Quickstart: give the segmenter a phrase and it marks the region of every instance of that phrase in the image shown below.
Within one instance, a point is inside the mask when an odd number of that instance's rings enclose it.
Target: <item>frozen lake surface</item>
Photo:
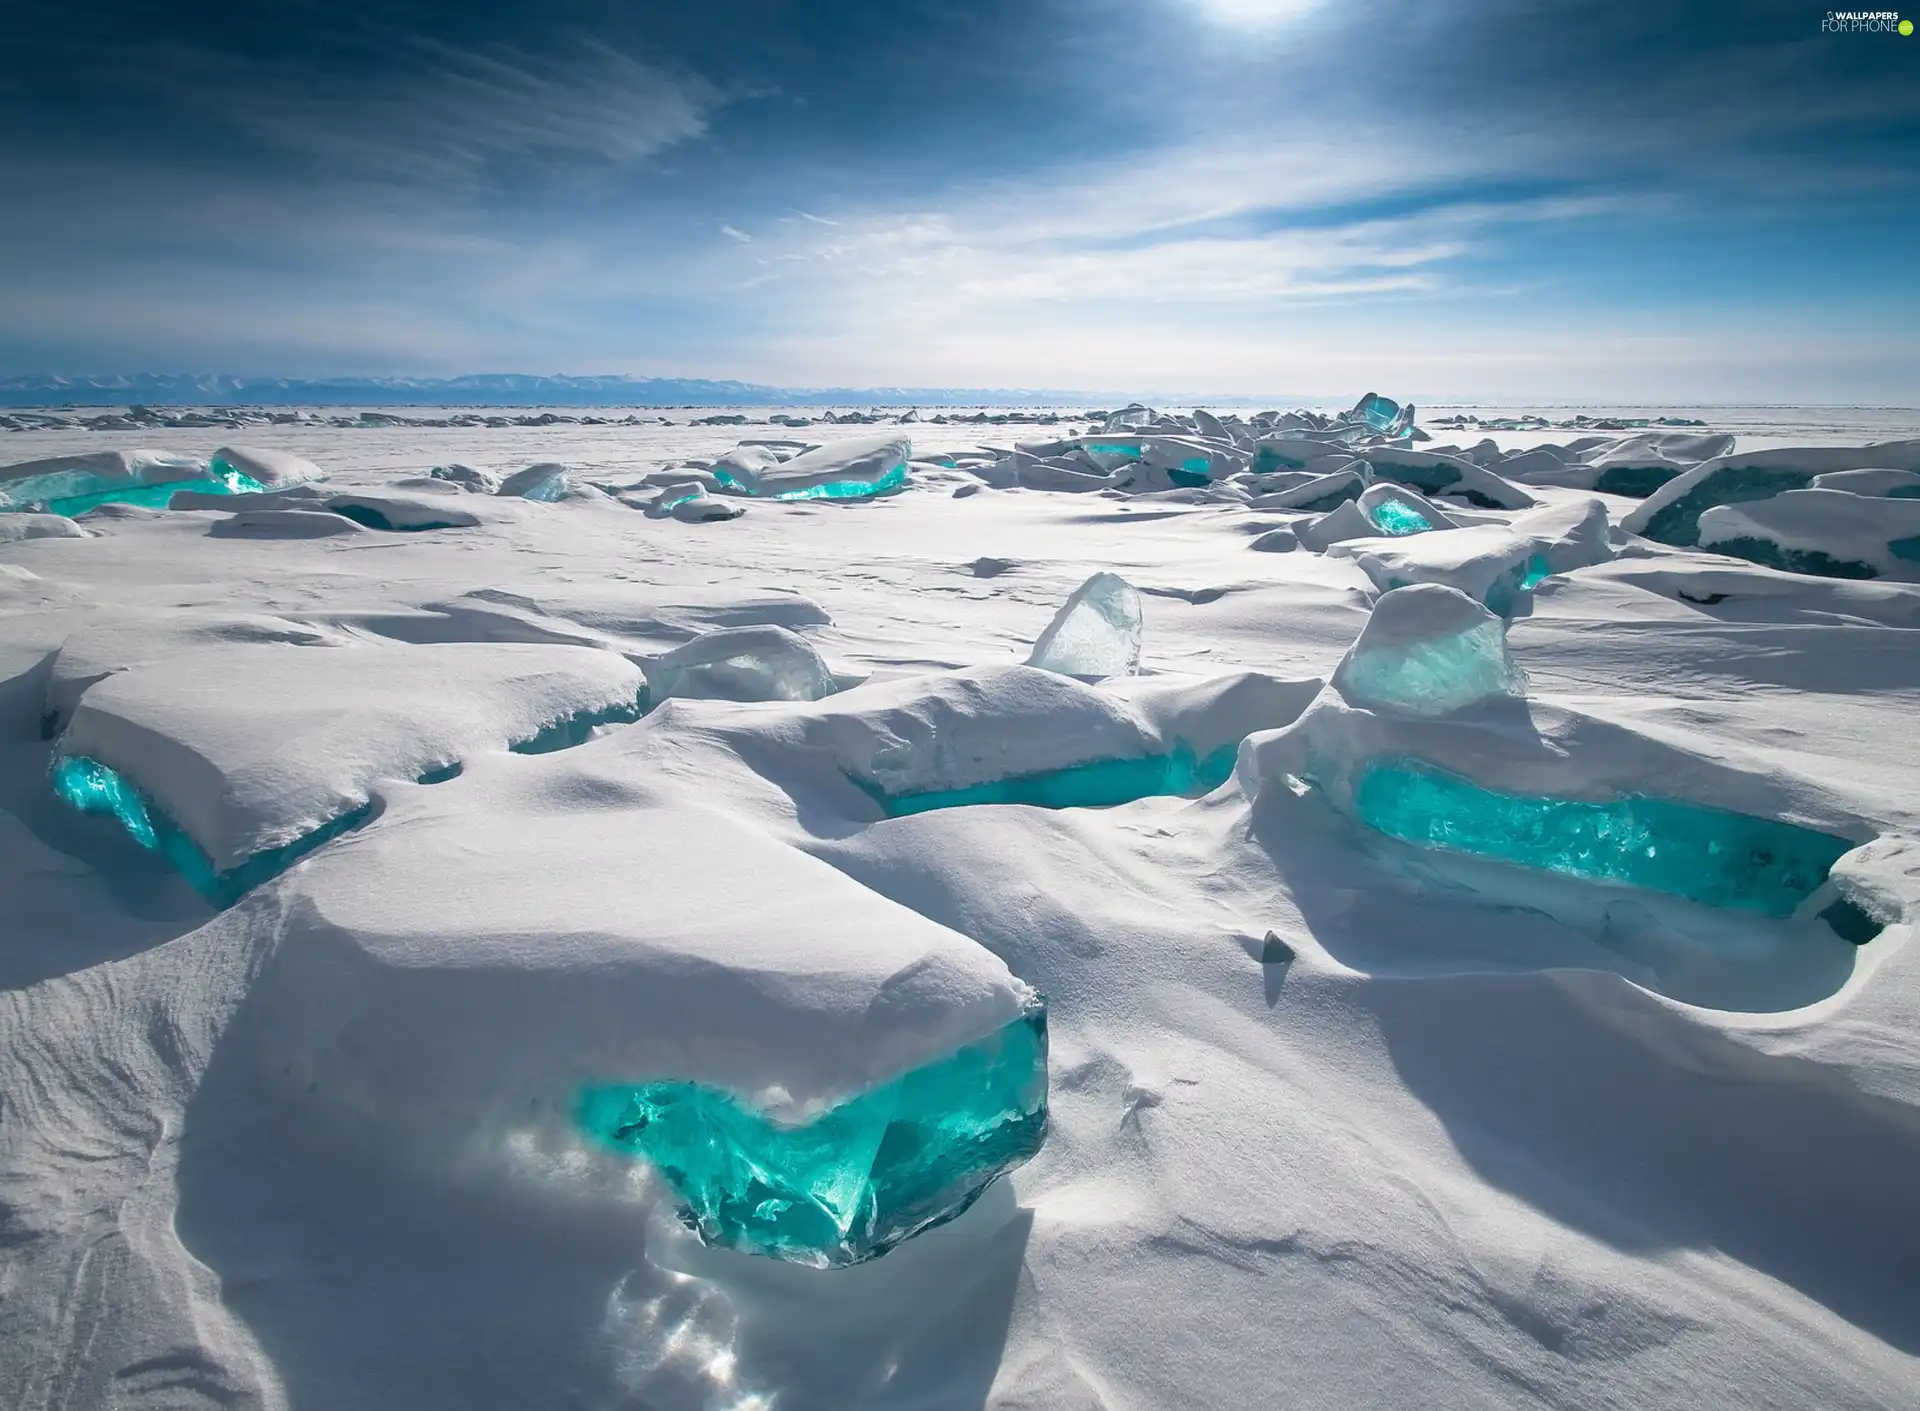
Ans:
[[[0,461],[149,447],[201,459],[234,445],[292,452],[326,477],[274,493],[100,509],[0,545],[0,1401],[21,1408],[246,1406],[385,1411],[1366,1407],[1920,1407],[1920,950],[1920,564],[1899,551],[1920,413],[1875,409],[1432,408],[1415,446],[1219,418],[999,423],[690,424],[457,426],[289,424],[0,432]],[[1441,427],[1525,415],[1703,420],[1607,459],[1628,435]],[[904,437],[905,487],[871,498],[768,498],[890,469]],[[542,462],[552,503],[483,489]],[[1664,484],[1630,498],[1604,489],[1609,463]],[[1732,525],[1753,547],[1733,558],[1698,547]],[[1780,449],[1902,444],[1804,462]]]

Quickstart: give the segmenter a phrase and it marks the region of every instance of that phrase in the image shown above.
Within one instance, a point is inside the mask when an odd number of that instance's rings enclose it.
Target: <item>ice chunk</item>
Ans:
[[[497,493],[500,487],[499,478],[489,471],[459,463],[450,463],[433,467],[429,473],[431,477],[457,485],[464,490],[482,494],[492,495]]]
[[[1311,513],[1331,512],[1344,503],[1358,498],[1368,485],[1369,473],[1365,461],[1355,460],[1340,469],[1322,475],[1304,475],[1295,483],[1261,493],[1250,501],[1249,507],[1256,509],[1294,509]]]
[[[1504,622],[1460,590],[1436,584],[1419,584],[1390,590],[1379,598],[1360,636],[1341,661],[1332,678],[1334,686],[1350,704],[1376,710],[1425,716],[1446,714],[1489,699],[1524,695],[1525,678],[1510,656]]]
[[[1474,854],[1597,881],[1619,883],[1660,891],[1712,906],[1737,908],[1784,918],[1821,887],[1834,863],[1855,845],[1843,838],[1782,822],[1666,799],[1630,796],[1606,802],[1498,793],[1414,758],[1387,758],[1368,761],[1354,790],[1355,808],[1362,821],[1376,830],[1423,847]]]
[[[1744,558],[1790,572],[1837,578],[1920,580],[1911,545],[1920,544],[1920,500],[1871,497],[1838,490],[1810,488],[1785,492],[1768,500],[1713,507],[1700,515],[1698,529],[1701,547]]]
[[[1363,396],[1348,415],[1349,419],[1362,422],[1372,431],[1397,439],[1407,434],[1416,412],[1411,404],[1403,406],[1388,398],[1369,392]]]
[[[558,462],[545,462],[531,465],[507,477],[499,486],[496,495],[549,503],[560,501],[566,497],[571,487],[568,467]]]
[[[1610,561],[1613,556],[1608,515],[1604,501],[1590,498],[1545,506],[1514,516],[1508,528],[1531,537],[1537,545],[1539,562],[1521,585],[1527,588],[1549,574],[1558,574]]]
[[[1482,508],[1514,510],[1532,508],[1540,502],[1524,489],[1460,456],[1396,448],[1364,450],[1364,456],[1371,466],[1375,480],[1388,480],[1412,487],[1429,496],[1446,495]]]
[[[1699,543],[1699,517],[1713,507],[1767,499],[1786,491],[1806,488],[1815,476],[1854,469],[1896,469],[1920,472],[1920,440],[1853,447],[1777,448],[1725,455],[1705,462],[1661,487],[1621,522],[1626,530],[1673,546],[1690,547]]]
[[[891,493],[906,485],[911,451],[910,439],[900,435],[861,436],[815,448],[785,461],[750,470],[743,465],[715,465],[713,473],[722,486],[732,486],[754,496],[773,499],[864,498]]]
[[[280,490],[325,479],[325,472],[315,463],[288,452],[264,448],[226,446],[217,450],[209,462],[209,472],[212,478],[229,482],[235,488]]]
[[[1395,484],[1380,483],[1371,486],[1359,496],[1358,507],[1376,529],[1390,537],[1399,537],[1456,527],[1456,521],[1437,506],[1415,492]]]
[[[1478,525],[1397,539],[1376,538],[1335,543],[1327,551],[1331,557],[1351,557],[1383,592],[1415,583],[1443,584],[1460,590],[1503,617],[1511,617],[1522,603],[1526,581],[1544,576],[1545,568],[1538,541],[1503,525]]]
[[[1021,1016],[986,1038],[847,1101],[800,1125],[776,1123],[726,1092],[683,1081],[592,1087],[581,1096],[579,1119],[587,1133],[611,1147],[646,1159],[674,1189],[683,1219],[709,1243],[818,1267],[847,1265],[880,1256],[915,1234],[961,1215],[995,1179],[1024,1163],[1040,1149],[1047,1128],[1047,1041],[1045,1004],[1035,995]]]
[[[744,513],[743,509],[708,494],[705,485],[697,481],[686,481],[664,486],[644,508],[650,518],[670,517],[689,523],[721,521],[737,518]]]
[[[1067,676],[1094,678],[1134,675],[1140,668],[1142,649],[1142,605],[1137,589],[1118,575],[1104,571],[1095,574],[1072,593],[1034,644],[1027,665]]]
[[[833,673],[810,643],[796,633],[778,626],[759,625],[711,630],[644,664],[651,699],[655,702],[673,697],[750,701],[823,699],[836,689]]]
[[[1326,552],[1335,545],[1346,541],[1379,538],[1380,530],[1360,508],[1356,501],[1347,501],[1314,520],[1297,523],[1293,526],[1300,545],[1316,552]]]
[[[205,461],[155,450],[127,449],[77,453],[0,466],[0,511],[32,509],[72,517],[103,504],[120,503],[163,509],[175,490],[189,487],[219,493],[267,488],[238,474],[214,476]]]

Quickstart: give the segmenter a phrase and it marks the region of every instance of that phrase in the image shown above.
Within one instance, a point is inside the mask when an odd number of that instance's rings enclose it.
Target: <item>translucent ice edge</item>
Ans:
[[[648,691],[644,685],[634,700],[576,712],[544,727],[534,735],[509,746],[512,752],[531,755],[549,753],[574,747],[586,742],[596,728],[607,725],[632,723],[645,715],[650,707]]]
[[[1550,797],[1500,794],[1414,758],[1392,757],[1365,763],[1353,793],[1359,820],[1379,832],[1422,847],[1487,857],[1576,877],[1655,890],[1707,905],[1786,917],[1824,884],[1833,865],[1856,844],[1843,838],[1795,825],[1684,802],[1634,795],[1603,803]]]
[[[1495,579],[1488,587],[1482,600],[1484,606],[1502,618],[1513,618],[1526,594],[1552,573],[1544,555],[1534,554],[1524,563],[1515,565]],[[1390,578],[1387,585],[1388,590],[1409,586],[1409,580]]]
[[[1679,547],[1698,545],[1700,515],[1714,506],[1768,499],[1787,490],[1805,488],[1813,477],[1813,472],[1760,467],[1742,466],[1719,469],[1652,514],[1643,531],[1644,537]]]
[[[100,505],[112,503],[159,509],[166,509],[175,493],[190,491],[206,494],[266,493],[273,489],[242,473],[230,471],[218,477],[171,481],[151,484],[124,484],[85,493],[60,495],[40,500],[32,498],[34,482],[22,482],[0,498],[0,510],[38,510],[71,518]]]
[[[1048,808],[1107,808],[1154,796],[1205,794],[1221,786],[1233,772],[1238,743],[1227,744],[1201,758],[1182,741],[1169,753],[1126,759],[1104,760],[954,789],[895,795],[864,785],[892,818],[952,807],[988,804],[1014,804]]]
[[[1357,704],[1383,707],[1425,715],[1444,714],[1481,701],[1524,694],[1525,678],[1514,663],[1506,644],[1503,624],[1485,621],[1462,632],[1393,648],[1369,647],[1363,642],[1341,672],[1338,682],[1341,693]]]
[[[1366,512],[1374,525],[1388,535],[1398,537],[1433,531],[1434,525],[1415,508],[1397,499],[1383,499]]]
[[[208,903],[220,909],[230,906],[246,893],[281,874],[300,859],[335,838],[366,823],[375,813],[372,801],[340,815],[286,845],[251,855],[231,869],[220,871],[181,827],[114,769],[88,757],[69,755],[57,758],[51,768],[52,789],[61,800],[82,813],[110,813],[137,844],[164,857]]]
[[[1029,1160],[1040,1149],[1047,1129],[1047,1034],[1045,1001],[1036,996],[1020,1017],[986,1038],[867,1091],[799,1125],[779,1125],[724,1091],[680,1080],[594,1086],[581,1093],[577,1120],[590,1139],[649,1162],[676,1194],[680,1218],[707,1243],[821,1268],[875,1259],[917,1233],[961,1215],[994,1180]]]
[[[905,486],[908,476],[907,466],[903,463],[897,465],[875,480],[850,480],[829,482],[780,492],[764,497],[776,500],[827,499],[852,499],[888,494]],[[757,493],[725,470],[715,470],[716,481],[751,495]]]

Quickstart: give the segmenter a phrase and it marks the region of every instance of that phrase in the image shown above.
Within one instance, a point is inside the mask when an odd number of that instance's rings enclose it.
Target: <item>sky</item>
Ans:
[[[0,46],[0,375],[194,370],[277,376],[592,373],[727,378],[791,387],[980,387],[1413,396],[1564,403],[1920,405],[1920,35],[1824,33],[1822,5],[1548,0],[562,0],[490,6],[481,0],[89,0],[8,0]]]

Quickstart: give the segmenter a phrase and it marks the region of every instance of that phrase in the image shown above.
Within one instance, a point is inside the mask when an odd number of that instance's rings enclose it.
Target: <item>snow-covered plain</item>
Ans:
[[[1920,1407],[1920,633],[1920,583],[1793,574],[1619,529],[1647,501],[1578,489],[1561,461],[1514,461],[1511,509],[1413,487],[1450,525],[1401,535],[1351,499],[1331,511],[1272,504],[1310,472],[1236,473],[1199,417],[1183,488],[1102,484],[1112,455],[1011,455],[1089,426],[318,427],[5,433],[5,461],[147,446],[201,458],[234,441],[304,456],[327,480],[222,506],[103,509],[0,544],[0,1404],[22,1408],[245,1406],[338,1410],[1268,1407]],[[574,1104],[582,1084],[676,1078],[716,1085],[794,1122],[1000,1029],[1038,992],[1049,1005],[1049,1133],[1039,1153],[957,1217],[864,1264],[819,1269],[702,1245],[647,1167],[582,1136]],[[1791,916],[1721,906],[1396,843],[1353,819],[1353,769],[1382,757],[1415,757],[1513,795],[1664,798],[1813,828],[1852,849]],[[48,783],[56,755],[84,754],[133,776],[222,868],[356,810],[355,825],[221,912],[109,820],[68,809]],[[730,495],[701,471],[748,437],[830,443],[909,435],[907,488],[871,501]],[[1095,809],[982,804],[902,812],[887,802],[1181,748],[1202,757],[1241,742],[1227,783]],[[1137,588],[1142,673],[1093,684],[1022,665],[1067,598],[1098,572]],[[1738,451],[1915,436],[1911,415],[1783,412],[1731,424]],[[428,471],[457,462],[505,477],[547,461],[565,464],[572,493],[555,504],[474,492]],[[667,698],[638,721],[527,743],[633,698],[643,680]],[[1395,704],[1466,651],[1484,688]],[[1882,928],[1858,945],[1816,916],[1839,896]],[[1498,431],[1476,468],[1574,433]],[[367,507],[443,527],[400,533],[345,516]],[[1482,432],[1439,427],[1419,450],[1472,449]],[[737,518],[665,506],[687,485]],[[1384,591],[1395,608],[1342,669]]]

